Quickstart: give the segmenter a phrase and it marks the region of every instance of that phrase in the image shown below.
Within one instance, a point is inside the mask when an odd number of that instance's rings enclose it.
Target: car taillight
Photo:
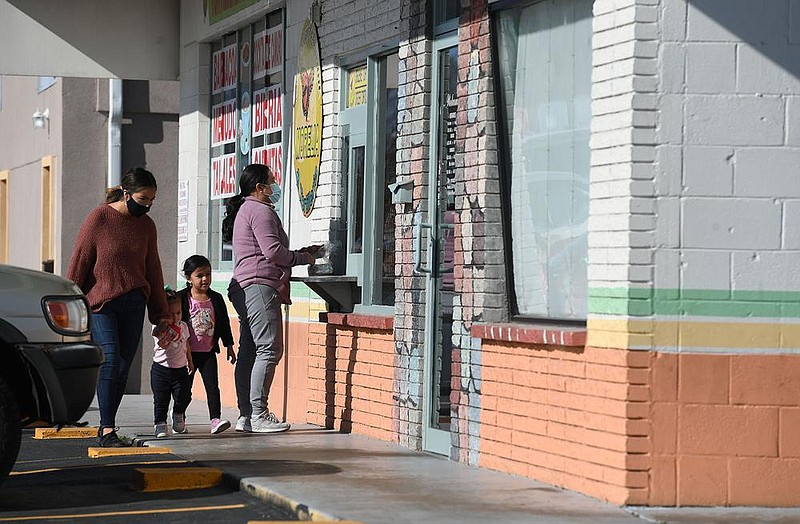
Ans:
[[[89,315],[87,306],[85,300],[81,297],[47,297],[43,299],[43,308],[46,314],[47,319],[53,329],[59,333],[69,335],[80,335],[89,332]]]

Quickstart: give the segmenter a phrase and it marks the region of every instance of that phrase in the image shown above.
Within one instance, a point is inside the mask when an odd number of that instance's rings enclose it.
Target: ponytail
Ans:
[[[244,201],[245,195],[237,194],[228,200],[226,207],[226,212],[222,224],[222,238],[223,242],[228,243],[232,241],[234,222],[239,209]]]
[[[123,189],[121,185],[119,185],[106,189],[105,203],[108,204],[122,200],[123,196]]]
[[[271,171],[268,166],[261,164],[250,164],[244,168],[239,180],[240,193],[231,198],[226,205],[226,213],[222,225],[222,241],[228,243],[232,241],[234,221],[239,209],[247,196],[251,195],[255,190],[257,184],[267,184]]]

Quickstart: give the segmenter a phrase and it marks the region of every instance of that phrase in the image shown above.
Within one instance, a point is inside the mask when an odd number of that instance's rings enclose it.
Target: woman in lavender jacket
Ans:
[[[236,431],[267,433],[286,431],[291,425],[280,421],[268,408],[268,398],[276,367],[283,354],[281,304],[290,304],[289,281],[292,266],[306,264],[313,265],[318,246],[311,246],[295,251],[288,249],[289,241],[274,207],[281,197],[281,186],[276,183],[269,167],[261,164],[251,164],[244,169],[239,179],[240,193],[229,200],[222,226],[223,241],[232,241],[235,261],[233,277],[227,293],[240,319],[239,352],[235,369],[235,379],[240,416],[235,427]]]

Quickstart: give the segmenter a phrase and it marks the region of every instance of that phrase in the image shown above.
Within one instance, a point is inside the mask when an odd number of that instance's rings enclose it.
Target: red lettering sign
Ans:
[[[282,130],[282,102],[281,89],[279,84],[271,87],[254,92],[253,99],[253,136],[259,136],[263,134],[276,132]]]
[[[236,45],[229,45],[212,54],[212,94],[216,94],[236,87],[237,68],[236,49]]]
[[[230,100],[217,105],[212,106],[212,132],[211,143],[212,147],[236,141],[236,123],[235,100]]]
[[[268,74],[280,70],[282,66],[283,58],[283,34],[282,27],[278,26],[271,29],[266,33],[265,42],[265,69]]]
[[[266,31],[263,31],[255,33],[253,45],[253,80],[264,77],[266,74],[265,62]]]
[[[276,183],[281,184],[282,178],[282,144],[279,143],[253,149],[251,155],[251,161],[269,166],[274,175]]]
[[[213,200],[225,198],[233,196],[236,191],[235,183],[236,177],[236,154],[229,154],[211,159],[211,191],[210,198]]]

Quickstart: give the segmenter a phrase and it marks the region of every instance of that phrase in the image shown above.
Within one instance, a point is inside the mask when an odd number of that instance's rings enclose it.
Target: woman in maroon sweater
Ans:
[[[93,313],[91,323],[93,340],[103,348],[105,360],[101,367],[97,390],[100,413],[99,446],[104,447],[121,447],[129,445],[118,438],[115,430],[116,416],[125,388],[129,371],[141,338],[145,307],[148,311],[150,321],[157,326],[154,334],[168,338],[170,331],[166,328],[169,315],[164,288],[162,269],[157,248],[157,232],[153,220],[146,215],[155,199],[157,188],[156,180],[150,172],[141,168],[135,168],[124,175],[119,186],[107,190],[106,202],[91,211],[81,226],[70,262],[67,277],[76,283],[86,295]]]

